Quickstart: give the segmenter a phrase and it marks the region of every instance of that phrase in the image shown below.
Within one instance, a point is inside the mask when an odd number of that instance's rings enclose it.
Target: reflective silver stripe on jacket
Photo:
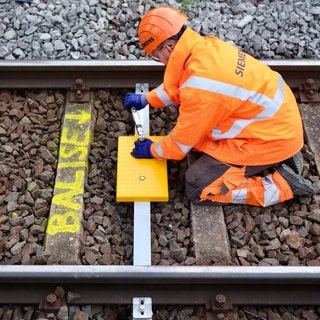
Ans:
[[[284,96],[284,82],[281,76],[279,76],[279,84],[278,89],[273,99],[270,98],[265,95],[259,93],[251,90],[247,90],[240,87],[222,82],[194,76],[188,79],[181,87],[189,87],[204,90],[228,96],[243,101],[249,101],[264,108],[264,110],[254,117],[250,119],[242,119],[236,120],[232,126],[228,131],[221,133],[220,128],[212,128],[212,137],[217,140],[233,138],[239,134],[243,129],[253,122],[272,117],[280,108],[283,102]]]
[[[186,154],[192,149],[193,145],[192,146],[184,145],[180,143],[171,137],[172,139],[176,144],[179,148],[182,153]],[[163,158],[164,157],[164,153],[161,146],[162,145],[162,141],[156,142],[155,149],[159,156]]]
[[[164,88],[163,83],[160,85],[155,89],[158,97],[162,102],[164,106],[171,104],[174,104],[174,101],[171,100],[169,96],[164,90]]]

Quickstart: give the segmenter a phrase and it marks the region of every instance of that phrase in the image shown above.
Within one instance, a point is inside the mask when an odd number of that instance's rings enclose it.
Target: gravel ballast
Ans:
[[[0,264],[46,264],[46,255],[43,246],[50,202],[53,190],[59,140],[59,127],[62,117],[63,93],[50,91],[28,92],[2,90],[0,97]],[[83,60],[144,59],[144,53],[138,45],[137,29],[141,16],[151,8],[160,5],[169,5],[183,9],[183,4],[174,0],[162,1],[145,0],[141,1],[127,0],[34,0],[30,3],[19,3],[13,0],[0,0],[0,59],[8,61],[19,60]],[[237,46],[259,59],[319,59],[320,9],[320,0],[252,1],[212,1],[195,1],[189,5],[186,12],[189,18],[188,25],[203,35],[212,34]],[[81,257],[83,264],[132,264],[132,211],[132,204],[120,204],[115,202],[115,175],[117,135],[135,132],[129,112],[123,110],[122,101],[125,91],[110,91],[100,90],[96,96],[97,118],[94,141],[90,155],[90,167],[84,200],[86,207],[83,224],[84,230]],[[320,202],[318,194],[313,199],[303,198],[269,208],[261,208],[227,205],[224,210],[231,248],[232,265],[251,266],[299,265],[320,266]],[[183,180],[186,162],[171,161],[169,165],[170,202],[162,204],[152,203],[152,265],[196,265],[192,244],[189,204],[183,189]],[[285,307],[259,308],[251,306],[239,308],[238,316],[240,320],[259,319],[277,320],[301,319],[314,320],[319,319],[319,307]],[[131,319],[132,306],[70,306],[64,306],[56,319]],[[196,306],[154,306],[154,319],[200,320],[205,318],[204,309]],[[170,131],[177,116],[177,109],[172,106],[164,110],[150,110],[152,134],[165,134]],[[27,312],[16,306],[0,306],[0,319],[22,318],[25,312],[24,319],[43,319],[48,317],[36,317],[37,312],[31,309]],[[303,150],[305,159],[304,174],[311,178],[319,187],[319,178],[314,171],[314,157],[306,145]],[[219,265],[219,260],[211,263]]]
[[[21,59],[69,59],[73,60],[100,59],[142,59],[144,54],[139,47],[137,35],[137,28],[141,17],[151,8],[161,5],[168,5],[185,10],[189,18],[188,25],[203,35],[211,34],[236,45],[256,57],[262,59],[320,59],[319,47],[320,19],[320,4],[318,0],[295,1],[294,0],[278,1],[259,0],[245,1],[236,0],[232,1],[193,1],[190,5],[186,6],[183,1],[179,2],[173,0],[163,1],[146,0],[142,1],[116,0],[68,0],[49,0],[45,1],[35,0],[30,3],[19,3],[13,0],[0,0],[0,59],[10,60]]]

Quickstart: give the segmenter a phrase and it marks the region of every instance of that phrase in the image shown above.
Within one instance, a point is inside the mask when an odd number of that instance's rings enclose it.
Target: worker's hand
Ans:
[[[125,97],[123,103],[125,107],[126,108],[130,108],[134,106],[137,109],[135,110],[140,110],[144,108],[148,103],[148,102],[144,94],[127,93]]]
[[[131,154],[136,158],[154,158],[151,152],[151,146],[153,143],[153,141],[147,138],[142,141],[139,140],[135,141],[135,148],[133,149]]]

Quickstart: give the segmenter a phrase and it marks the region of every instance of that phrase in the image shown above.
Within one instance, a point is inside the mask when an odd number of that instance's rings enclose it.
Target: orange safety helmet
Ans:
[[[139,40],[146,53],[149,54],[153,51],[164,41],[177,34],[187,20],[187,16],[178,10],[174,8],[165,6],[162,6],[157,8],[150,10],[146,15],[142,17],[138,30],[138,34]]]

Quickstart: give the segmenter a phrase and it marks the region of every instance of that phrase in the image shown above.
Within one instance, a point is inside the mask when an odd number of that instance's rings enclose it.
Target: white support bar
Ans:
[[[134,253],[133,261],[134,265],[151,265],[151,220],[150,211],[151,207],[150,202],[134,202],[134,247],[133,251]],[[149,135],[149,104],[146,107],[138,111],[139,116],[143,129],[145,135]],[[137,83],[135,93],[145,94],[149,89],[148,84]]]
[[[134,265],[151,265],[151,220],[150,209],[151,207],[150,202],[134,202],[134,236],[133,261]]]
[[[133,262],[135,266],[140,265],[147,266],[151,265],[151,206],[150,202],[134,202],[134,233]],[[150,297],[144,298],[135,297],[133,300],[133,320],[143,319],[146,320],[152,320],[152,300]],[[146,107],[138,111],[138,113],[145,136],[149,135],[149,104]],[[148,84],[136,84],[136,93],[145,93],[149,90]]]

